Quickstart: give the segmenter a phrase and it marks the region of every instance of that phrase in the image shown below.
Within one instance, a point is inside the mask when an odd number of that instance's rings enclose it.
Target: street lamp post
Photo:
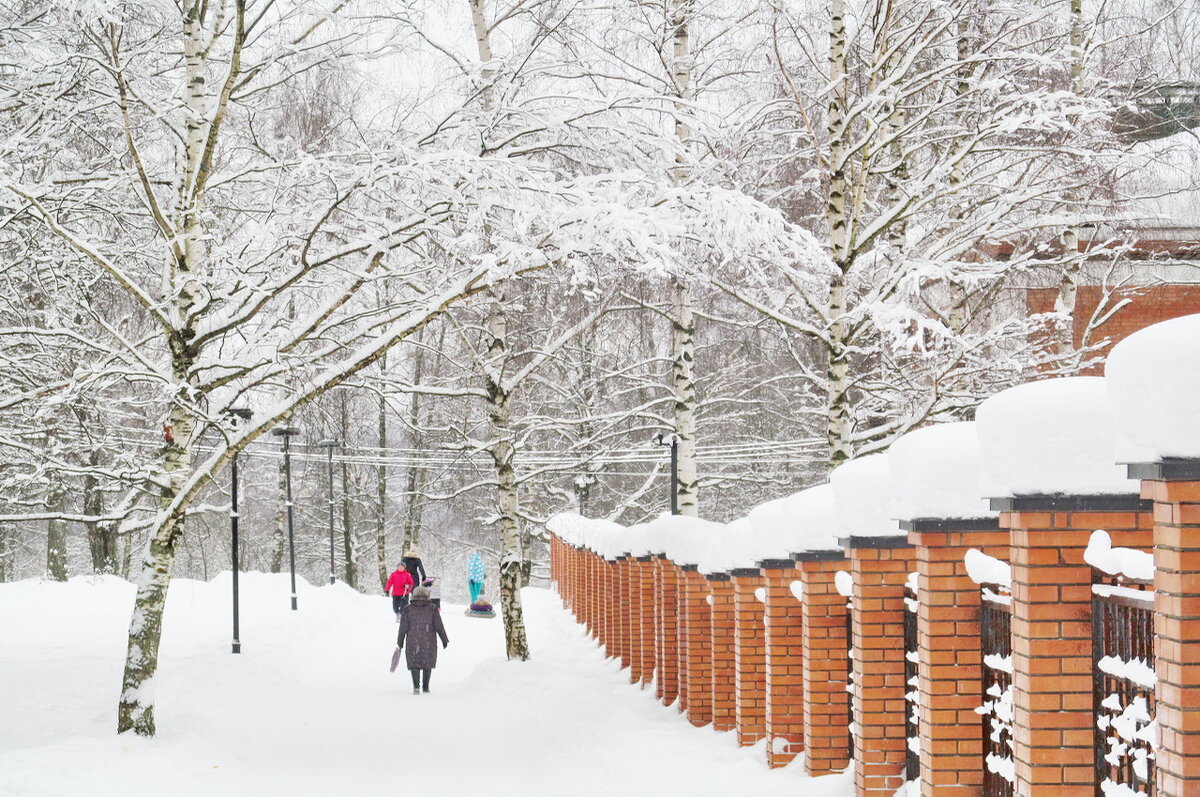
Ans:
[[[232,654],[241,653],[239,608],[239,481],[238,470],[239,458],[236,452],[231,461],[231,506],[230,510],[231,530],[232,588]],[[252,416],[252,411],[247,408],[230,408],[225,411],[230,417],[232,427],[236,429],[239,421],[249,420]]]
[[[336,581],[334,527],[334,510],[335,504],[334,497],[333,450],[341,444],[337,440],[327,439],[317,443],[318,448],[325,448],[327,452],[328,478],[328,517],[330,552],[330,570],[329,583],[333,585]]]
[[[678,435],[673,433],[668,437],[663,432],[659,432],[654,439],[659,446],[670,446],[670,497],[671,515],[679,515],[678,488],[678,462],[679,440]]]
[[[295,427],[278,427],[272,430],[272,435],[283,438],[283,451],[285,478],[285,505],[287,517],[291,598],[291,610],[297,610],[296,572],[295,566],[294,531],[294,521],[290,461],[290,438],[300,434],[300,430]]]

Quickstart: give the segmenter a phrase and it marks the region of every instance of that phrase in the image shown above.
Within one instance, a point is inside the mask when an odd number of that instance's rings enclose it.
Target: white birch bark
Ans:
[[[829,466],[831,470],[852,457],[851,440],[852,430],[848,350],[850,331],[847,319],[846,280],[853,263],[850,241],[850,217],[846,194],[848,184],[847,111],[845,7],[844,0],[830,0],[831,19],[829,59],[831,85],[827,116],[827,129],[830,152],[827,221],[829,232],[829,253],[835,268],[830,284],[828,300],[829,331],[827,340],[828,364],[826,406],[826,432]]]
[[[698,468],[696,449],[697,427],[697,405],[695,379],[695,326],[691,288],[684,277],[680,276],[673,281],[672,326],[672,388],[675,400],[674,413],[675,434],[678,438],[678,501],[680,514],[694,517],[699,515]],[[691,180],[690,168],[691,130],[688,121],[693,111],[694,93],[690,39],[690,27],[694,9],[692,0],[673,0],[670,9],[670,23],[672,31],[671,77],[676,98],[674,128],[679,152],[671,178],[676,186],[685,184]]]
[[[1056,354],[1065,359],[1075,353],[1074,332],[1079,278],[1082,268],[1082,259],[1079,254],[1080,234],[1077,225],[1068,225],[1062,235],[1064,262],[1060,277],[1059,290],[1054,310],[1062,316],[1057,332],[1055,344]],[[1070,20],[1069,48],[1070,76],[1070,89],[1077,97],[1083,94],[1084,55],[1083,48],[1084,26],[1082,0],[1069,0]],[[1078,198],[1074,191],[1067,194],[1069,212],[1075,212],[1075,203]]]

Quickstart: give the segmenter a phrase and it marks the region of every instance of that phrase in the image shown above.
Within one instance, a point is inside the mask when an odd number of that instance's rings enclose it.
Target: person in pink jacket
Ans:
[[[393,610],[399,623],[401,611],[409,602],[409,596],[415,586],[413,578],[402,562],[390,575],[385,586],[385,593],[392,597]]]

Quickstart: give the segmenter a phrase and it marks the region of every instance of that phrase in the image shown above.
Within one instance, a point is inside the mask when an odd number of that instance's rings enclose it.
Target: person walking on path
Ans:
[[[402,558],[403,565],[412,578],[414,586],[421,585],[427,576],[415,544],[407,550]]]
[[[440,638],[443,648],[448,647],[448,639],[439,609],[431,603],[428,588],[423,586],[413,590],[411,602],[402,609],[397,642],[397,650],[406,650],[406,662],[413,682],[413,694],[428,693],[432,668],[436,668],[437,652],[436,638]]]
[[[392,597],[393,610],[397,616],[398,623],[401,611],[408,602],[410,594],[416,585],[412,577],[401,562],[390,575],[385,586],[385,593]]]
[[[468,584],[472,603],[476,602],[482,592],[483,592],[486,575],[483,559],[479,551],[476,550],[471,553],[468,563]]]

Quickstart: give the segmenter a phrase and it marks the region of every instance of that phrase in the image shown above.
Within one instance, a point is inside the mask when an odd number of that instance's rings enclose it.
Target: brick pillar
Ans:
[[[1156,780],[1158,797],[1181,797],[1200,793],[1200,657],[1195,653],[1200,631],[1200,498],[1200,460],[1177,460],[1130,467],[1130,476],[1143,478],[1142,495],[1154,501],[1155,611],[1156,720],[1159,726],[1159,744],[1156,754]]]
[[[741,568],[732,570],[734,615],[735,701],[735,723],[739,746],[752,745],[765,736],[765,670],[764,607],[755,594],[757,589],[764,586],[759,568]]]
[[[593,638],[599,641],[599,598],[600,594],[599,585],[599,557],[589,549],[586,553],[587,561],[588,596],[587,600],[588,620],[587,625],[589,632]]]
[[[904,631],[904,584],[916,565],[905,535],[875,537],[850,537],[846,542],[853,582],[852,619],[854,660],[854,713],[857,727],[854,736],[856,794],[889,797],[903,784],[907,750],[905,734]]]
[[[614,592],[618,596],[616,654],[622,668],[629,668],[631,664],[631,631],[633,624],[632,614],[637,610],[634,602],[633,573],[634,560],[626,553],[616,562],[615,569],[616,584]]]
[[[637,669],[637,682],[643,685],[649,683],[654,676],[656,665],[655,652],[656,606],[655,562],[652,556],[642,556],[637,558],[638,606],[637,631],[638,639],[636,643],[638,655],[634,665]]]
[[[849,564],[841,551],[814,551],[796,555],[798,574],[803,586],[802,616],[803,710],[806,749],[805,770],[812,777],[845,770],[850,760],[849,704],[851,695],[846,691],[849,641],[846,632],[847,599],[838,593],[835,584],[835,572],[849,569]]]
[[[680,712],[686,713],[688,705],[688,672],[689,662],[687,654],[686,641],[688,636],[687,625],[688,616],[684,606],[685,592],[685,572],[682,566],[673,565],[675,571],[676,595],[676,666],[677,698],[675,706]]]
[[[802,603],[791,590],[792,581],[799,582],[799,574],[792,559],[770,559],[759,562],[764,582],[765,692],[765,732],[767,740],[767,761],[770,768],[784,767],[804,750]]]
[[[992,500],[993,507],[1002,510],[1000,522],[1011,533],[1013,685],[1014,709],[1013,734],[1017,793],[1025,797],[1093,797],[1095,790],[1092,634],[1091,623],[1091,570],[1082,557],[1090,535],[1095,529],[1106,529],[1117,546],[1146,547],[1150,543],[1152,524],[1151,503],[1132,496],[1023,496]]]
[[[712,683],[711,648],[712,642],[711,609],[709,602],[709,588],[707,579],[697,571],[696,566],[690,565],[682,568],[680,584],[680,606],[682,638],[681,645],[687,664],[683,677],[687,699],[686,711],[689,722],[697,727],[709,724],[712,720]]]
[[[1006,562],[1009,558],[1009,531],[1001,530],[997,519],[961,520],[920,519],[901,523],[915,549],[919,599],[918,616],[921,794],[926,797],[976,797],[981,794],[984,762],[979,713],[974,710],[981,704],[980,587],[968,577],[963,557],[971,547]]]
[[[619,603],[616,588],[616,561],[601,557],[600,562],[602,577],[601,581],[603,614],[601,627],[604,650],[606,657],[616,658],[617,622]]]
[[[656,696],[666,705],[671,705],[678,697],[678,617],[677,570],[673,562],[663,556],[656,558],[656,617],[655,658],[657,666],[656,679]]]
[[[728,731],[734,729],[736,725],[734,592],[732,581],[727,573],[715,573],[706,576],[712,599],[710,621],[710,655],[711,677],[710,700],[713,726],[716,731]]]

